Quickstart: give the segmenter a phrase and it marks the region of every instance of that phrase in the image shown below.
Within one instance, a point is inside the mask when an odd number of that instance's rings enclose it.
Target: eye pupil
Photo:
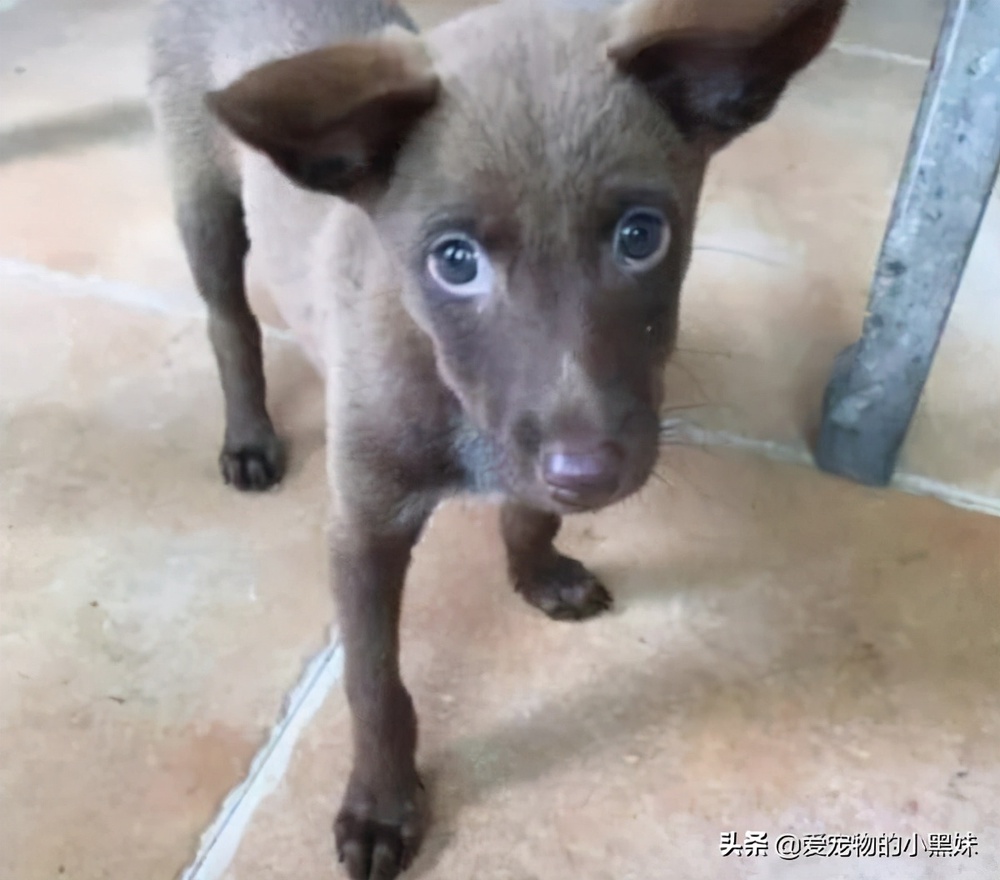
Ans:
[[[434,258],[441,277],[446,283],[454,285],[466,285],[475,280],[478,274],[478,254],[470,242],[460,239],[452,239],[442,243],[435,249]]]
[[[648,226],[637,223],[632,223],[623,229],[622,238],[623,249],[627,255],[636,258],[648,256],[655,248],[650,245],[654,238],[654,234]]]
[[[636,211],[625,217],[618,229],[615,246],[618,259],[628,263],[633,263],[645,261],[656,255],[661,248],[664,236],[664,224],[662,218],[655,213]]]

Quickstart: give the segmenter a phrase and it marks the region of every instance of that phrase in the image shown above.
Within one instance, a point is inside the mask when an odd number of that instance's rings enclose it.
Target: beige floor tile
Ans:
[[[70,154],[42,154],[0,166],[0,200],[19,209],[0,213],[0,255],[78,275],[91,276],[137,285],[167,294],[163,301],[181,311],[200,308],[173,221],[173,213],[158,151],[148,133],[129,140],[90,147]]]
[[[903,462],[907,470],[948,483],[966,491],[1000,499],[1000,388],[994,379],[1000,372],[1000,195],[997,188],[990,203],[965,276],[905,447]]]
[[[214,466],[222,428],[220,396],[202,322],[129,310],[92,299],[64,299],[26,283],[3,282],[0,303],[0,732],[0,876],[14,880],[170,878],[191,858],[201,833],[229,789],[241,779],[280,711],[285,693],[322,642],[332,613],[325,586],[323,456],[318,384],[295,351],[278,345],[268,350],[277,419],[295,443],[295,466],[283,489],[261,497],[245,497],[223,486]]]
[[[113,130],[128,130],[142,123],[141,107],[145,85],[146,52],[144,38],[152,4],[151,0],[89,0],[85,3],[68,0],[17,0],[0,11],[0,124],[4,128],[41,125],[44,131],[63,117],[84,123],[102,121]]]
[[[439,512],[417,554],[404,617],[404,666],[422,719],[421,754],[437,818],[414,878],[616,878],[907,878],[994,878],[1000,868],[1000,703],[996,686],[1000,653],[1000,521],[946,507],[938,502],[864,490],[799,469],[723,454],[667,449],[660,471],[672,484],[655,483],[633,504],[570,522],[562,545],[589,562],[617,594],[616,612],[582,625],[552,624],[522,603],[505,584],[493,511],[455,504]],[[338,688],[302,740],[285,782],[261,807],[225,880],[310,879],[333,877],[330,825],[349,764],[348,717]],[[785,833],[976,833],[980,844],[975,858],[878,860],[742,858],[720,856],[721,831]]]
[[[926,59],[930,57],[936,42],[946,6],[946,0],[851,0],[837,39],[838,43],[851,49],[866,48],[910,56],[915,59]]]

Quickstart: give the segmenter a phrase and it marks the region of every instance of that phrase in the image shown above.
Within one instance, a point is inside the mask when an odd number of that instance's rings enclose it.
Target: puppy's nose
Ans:
[[[592,448],[552,448],[543,454],[542,465],[543,475],[554,500],[582,507],[594,507],[609,499],[619,487],[624,456],[620,447],[612,443],[604,443]]]

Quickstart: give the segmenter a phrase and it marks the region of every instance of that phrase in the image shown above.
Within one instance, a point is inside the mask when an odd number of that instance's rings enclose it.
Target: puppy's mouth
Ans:
[[[612,499],[600,501],[585,501],[568,494],[562,494],[557,491],[549,492],[549,500],[559,514],[568,515],[579,513],[595,512],[612,503]]]
[[[609,495],[584,498],[572,494],[552,490],[543,486],[541,491],[545,493],[543,506],[561,516],[569,516],[577,514],[595,513],[618,504],[641,490],[648,480],[643,480],[634,485],[629,485]]]

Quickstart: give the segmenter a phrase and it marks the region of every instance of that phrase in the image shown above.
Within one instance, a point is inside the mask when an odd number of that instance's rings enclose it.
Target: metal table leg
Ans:
[[[820,469],[871,485],[888,485],[930,368],[1000,165],[1000,0],[949,0],[870,293],[862,337],[837,357],[824,400],[823,417],[814,459]]]

